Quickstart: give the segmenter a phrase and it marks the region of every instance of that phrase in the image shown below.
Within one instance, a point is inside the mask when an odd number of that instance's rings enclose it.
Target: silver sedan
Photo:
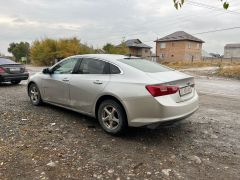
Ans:
[[[129,126],[135,127],[146,126],[154,126],[163,123],[171,123],[186,118],[198,109],[198,95],[194,86],[194,78],[185,74],[150,61],[134,57],[130,57],[121,55],[95,54],[91,55],[79,55],[70,57],[63,60],[56,64],[51,68],[47,68],[29,78],[28,85],[28,94],[33,105],[39,105],[43,103],[48,103],[82,113],[97,118],[102,128],[107,132],[111,134],[120,134]]]

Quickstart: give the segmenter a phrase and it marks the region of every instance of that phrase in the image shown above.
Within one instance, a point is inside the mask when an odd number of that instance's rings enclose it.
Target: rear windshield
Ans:
[[[166,67],[154,62],[148,61],[150,60],[138,59],[123,59],[119,60],[119,61],[135,68],[140,70],[144,72],[153,73],[159,72],[172,71],[172,69]]]
[[[17,63],[13,61],[8,59],[2,58],[0,58],[0,65],[9,64],[15,64]]]

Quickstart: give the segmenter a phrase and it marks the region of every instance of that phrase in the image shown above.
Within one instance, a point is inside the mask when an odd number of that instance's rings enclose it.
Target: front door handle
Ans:
[[[101,84],[102,84],[104,83],[98,80],[96,80],[92,83],[100,85]]]
[[[63,80],[62,78],[62,81],[67,82],[70,80],[68,78],[64,78]]]

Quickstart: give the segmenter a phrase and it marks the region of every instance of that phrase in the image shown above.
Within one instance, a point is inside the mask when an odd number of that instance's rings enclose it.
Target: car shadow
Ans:
[[[94,128],[101,128],[99,124],[97,119],[90,117],[81,113],[77,112],[61,107],[45,103],[44,102],[44,107],[49,108],[60,113],[62,113],[66,115],[72,116],[73,118],[68,119],[74,121],[77,119],[79,120],[79,123],[85,123],[82,125],[86,125],[87,127]],[[84,122],[83,120],[84,118]]]
[[[0,87],[12,87],[25,86],[24,84],[12,84],[8,82],[0,82]]]
[[[102,129],[97,119],[84,115],[80,113],[76,112],[63,108],[48,104],[43,105],[54,110],[60,113],[73,117],[74,118],[69,118],[70,121],[76,121],[82,125],[90,129],[94,129],[95,133],[102,134],[111,137],[123,140],[138,141],[142,139],[153,142],[158,142],[163,140],[170,141],[176,138],[180,141],[185,141],[186,139],[186,135],[187,133],[189,137],[190,135],[191,131],[189,128],[190,121],[186,121],[186,120],[178,122],[172,125],[160,125],[156,128],[154,129],[150,129],[146,127],[129,127],[125,133],[117,136],[106,135],[106,134]]]

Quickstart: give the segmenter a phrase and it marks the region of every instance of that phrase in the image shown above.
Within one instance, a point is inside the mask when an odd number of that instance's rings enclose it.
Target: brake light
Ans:
[[[179,87],[175,86],[170,86],[154,85],[147,85],[146,88],[150,93],[153,97],[162,96],[167,95],[174,94],[179,91]]]
[[[5,73],[5,69],[1,67],[0,68],[0,74]]]

